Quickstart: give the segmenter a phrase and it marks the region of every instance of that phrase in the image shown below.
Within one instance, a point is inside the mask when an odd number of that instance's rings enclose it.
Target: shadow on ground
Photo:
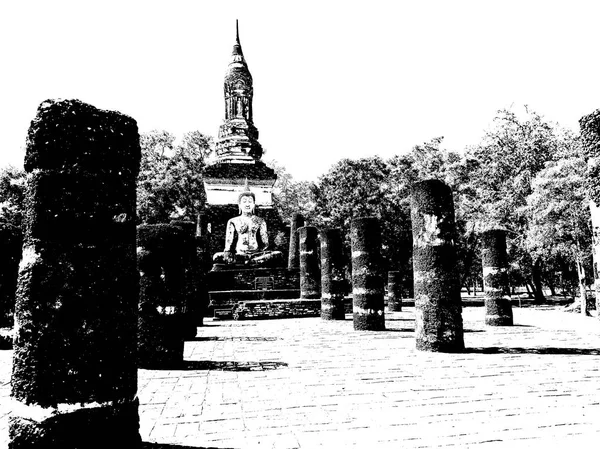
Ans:
[[[551,347],[529,348],[516,347],[512,348],[508,347],[475,347],[473,348],[466,348],[464,353],[477,354],[532,354],[555,355],[600,355],[600,349],[576,348],[557,348]]]
[[[284,362],[274,361],[263,361],[257,362],[251,361],[247,362],[229,361],[219,361],[199,360],[197,361],[187,360],[182,361],[184,362],[171,365],[151,366],[144,367],[144,369],[157,370],[186,371],[216,370],[227,371],[263,371],[279,369],[288,366],[288,364]]]
[[[185,341],[262,341],[275,341],[280,339],[276,337],[243,337],[245,336],[239,337],[223,337],[210,336],[206,337],[194,337]]]
[[[143,442],[141,447],[144,449],[217,449],[217,447],[212,447],[214,446],[208,447],[194,446],[166,444],[156,443],[151,443]],[[234,449],[233,447],[228,449]]]

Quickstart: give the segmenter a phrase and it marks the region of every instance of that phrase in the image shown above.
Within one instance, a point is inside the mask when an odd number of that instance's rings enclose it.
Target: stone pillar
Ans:
[[[595,293],[595,305],[598,312],[597,317],[600,320],[600,207],[600,108],[591,113],[581,117],[579,121],[580,127],[580,141],[588,162],[588,167],[585,181],[588,195],[590,199],[589,204],[591,217],[592,237],[592,255]],[[587,307],[581,307],[581,312],[585,315]]]
[[[381,234],[379,222],[376,217],[365,217],[351,220],[352,277],[353,295],[353,321],[355,330],[371,330],[376,331],[385,330],[384,303],[384,283],[381,271]]]
[[[322,288],[321,299],[321,318],[325,320],[344,320],[345,316],[344,303],[345,283],[341,229],[329,229],[322,232],[320,236],[321,246],[321,284]]]
[[[492,326],[508,326],[513,325],[513,318],[512,307],[510,299],[507,295],[509,291],[508,272],[508,261],[506,249],[506,236],[505,231],[497,229],[485,231],[482,235],[482,255],[483,275],[485,298],[485,324]]]
[[[14,321],[14,306],[19,262],[21,258],[22,246],[22,233],[18,228],[9,224],[0,223],[0,328],[13,327]]]
[[[464,350],[464,345],[459,275],[456,269],[456,256],[454,241],[456,233],[453,201],[451,189],[440,180],[428,180],[414,184],[411,196],[411,213],[413,240],[413,263],[416,329],[416,346],[418,350],[441,352],[459,352]]]
[[[300,267],[300,298],[305,299],[317,299],[321,298],[320,274],[318,248],[318,231],[316,227],[309,226],[305,226],[298,229],[299,239]]]
[[[402,288],[400,275],[400,271],[388,271],[388,311],[393,312],[397,312],[402,311]]]
[[[187,332],[185,314],[185,291],[184,284],[185,274],[183,252],[185,240],[184,231],[174,225],[155,224],[153,225],[140,225],[137,229],[137,244],[138,266],[140,274],[140,297],[138,325],[138,363],[140,368],[155,369],[179,367],[183,363],[184,340]]]
[[[76,100],[47,100],[41,104],[29,129],[24,167],[28,174],[25,207],[23,259],[20,264],[15,313],[16,330],[11,384],[12,408],[9,448],[140,447],[137,389],[136,342],[139,279],[136,268],[135,222],[136,218],[136,179],[139,168],[140,152],[138,129],[135,120],[116,112],[103,111]]]
[[[6,223],[0,223],[0,350],[12,348],[14,320],[14,309],[18,270],[22,249],[22,234],[19,228]]]
[[[185,340],[193,339],[196,335],[197,331],[197,326],[202,325],[203,317],[199,310],[201,307],[201,303],[199,299],[201,287],[201,277],[200,262],[197,249],[200,240],[196,237],[197,225],[194,221],[180,220],[171,220],[171,225],[178,227],[184,232],[184,240],[182,249],[184,277],[184,298],[183,311],[185,326]]]
[[[210,234],[208,231],[208,224],[206,214],[202,212],[198,214],[197,218],[195,240],[196,238],[196,254],[199,265],[199,288],[196,299],[198,303],[197,313],[197,324],[201,326],[208,307],[209,300],[208,295],[208,289],[207,274],[212,267],[212,255],[210,252]]]
[[[591,218],[592,240],[592,255],[595,298],[595,307],[598,312],[597,316],[600,320],[600,209],[596,203],[592,200],[589,201],[589,206]]]
[[[288,269],[298,269],[300,266],[299,241],[298,229],[304,226],[304,217],[298,213],[294,213],[291,219],[290,226],[289,254],[288,259]]]

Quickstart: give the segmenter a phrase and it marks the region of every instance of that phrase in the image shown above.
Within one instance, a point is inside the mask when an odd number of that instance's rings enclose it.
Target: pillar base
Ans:
[[[402,300],[400,299],[388,299],[388,311],[391,312],[401,312],[402,310]]]
[[[486,311],[485,320],[485,324],[491,326],[513,326],[513,317],[511,301],[507,298],[488,298],[485,299],[485,307]]]
[[[55,414],[45,420],[34,417],[25,417],[13,416],[9,418],[9,430],[10,440],[8,449],[75,449],[84,447],[88,449],[104,449],[110,447],[118,447],[140,449],[142,441],[139,432],[138,400],[131,403],[82,409],[71,412]],[[38,406],[23,406],[32,408]]]
[[[345,320],[345,316],[344,297],[340,296],[341,297],[322,298],[321,303],[321,318],[324,320]]]
[[[354,330],[379,331],[385,331],[385,320],[383,310],[374,310],[368,313],[358,312],[355,310],[353,313],[353,318]]]

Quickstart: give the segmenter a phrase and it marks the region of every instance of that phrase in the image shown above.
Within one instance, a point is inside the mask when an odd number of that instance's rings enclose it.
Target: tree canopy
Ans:
[[[178,218],[195,220],[198,213],[203,209],[205,201],[205,194],[202,179],[203,169],[212,150],[212,138],[208,137],[197,131],[187,132],[183,137],[181,142],[176,144],[174,135],[166,131],[155,131],[140,134],[140,142],[142,150],[142,157],[140,171],[138,178],[137,191],[138,204],[137,209],[138,221],[148,223],[168,222],[170,218]]]

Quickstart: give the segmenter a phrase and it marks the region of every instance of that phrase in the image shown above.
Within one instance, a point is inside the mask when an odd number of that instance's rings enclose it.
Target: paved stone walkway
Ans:
[[[325,322],[317,318],[232,322],[207,320],[206,326],[199,328],[197,340],[185,343],[186,370],[139,371],[139,390],[142,436],[148,447],[173,448],[311,448],[315,447],[400,448],[470,447],[493,448],[600,448],[600,321],[550,308],[514,308],[516,326],[500,328],[485,327],[482,307],[466,307],[463,311],[467,351],[462,354],[425,353],[414,350],[414,308],[386,315],[387,332],[354,332],[350,314],[344,322]],[[0,403],[7,404],[11,351],[0,351]],[[0,406],[0,447],[6,447],[8,409]]]

